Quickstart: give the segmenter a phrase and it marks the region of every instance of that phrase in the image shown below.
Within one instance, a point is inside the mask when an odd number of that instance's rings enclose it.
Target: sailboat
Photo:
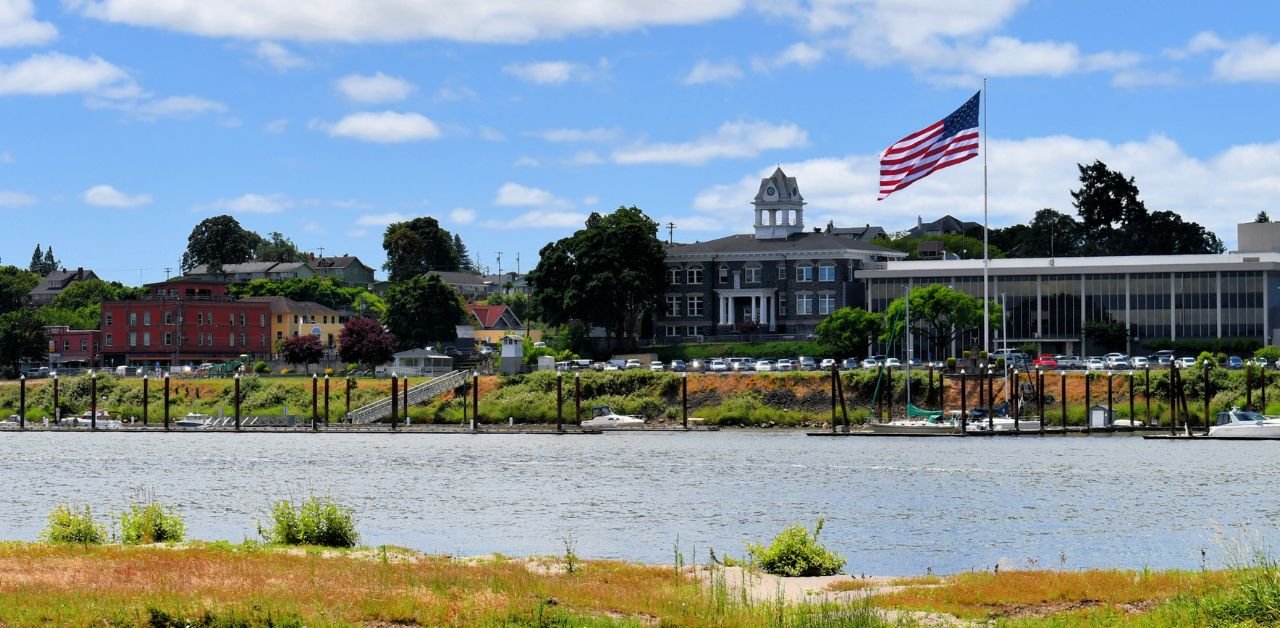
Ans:
[[[912,351],[912,341],[910,323],[910,289],[908,289],[905,300],[906,356],[906,397],[907,417],[886,422],[874,422],[867,424],[870,431],[877,434],[904,435],[936,435],[961,434],[960,426],[953,420],[943,417],[943,412],[939,410],[927,410],[918,408],[911,403],[911,381],[910,374]]]

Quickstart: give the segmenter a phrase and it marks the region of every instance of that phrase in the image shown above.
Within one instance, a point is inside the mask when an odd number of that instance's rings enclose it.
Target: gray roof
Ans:
[[[316,268],[344,268],[355,263],[370,268],[362,262],[355,256],[342,255],[344,256],[337,256],[321,257],[317,258],[312,261],[312,266]]]
[[[240,274],[265,273],[269,271],[279,263],[275,262],[246,262],[248,263],[228,264],[223,265],[221,274]],[[211,274],[207,265],[202,264],[195,267],[186,274],[190,275],[206,275]]]
[[[440,271],[432,271],[431,274],[437,275],[445,282],[452,285],[485,285],[485,279],[483,276],[466,272]]]
[[[906,257],[902,252],[877,245],[848,238],[824,233],[804,232],[794,234],[784,239],[758,239],[752,234],[740,234],[703,242],[668,246],[667,255],[734,253],[752,253],[771,252],[782,253],[806,251],[855,251],[871,254],[879,254],[895,257]]]
[[[444,359],[452,360],[452,357],[431,350],[426,348],[415,348],[395,353],[394,358],[411,358],[416,357],[421,358]]]

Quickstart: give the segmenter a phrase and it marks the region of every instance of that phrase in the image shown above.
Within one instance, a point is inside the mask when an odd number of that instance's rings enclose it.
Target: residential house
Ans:
[[[49,364],[56,367],[67,366],[90,367],[99,365],[100,336],[98,330],[73,330],[66,326],[45,326],[45,332],[49,339],[48,350],[48,358]]]
[[[487,286],[488,293],[511,294],[530,294],[532,290],[526,279],[526,275],[513,272],[509,272],[495,275],[484,275],[483,279]]]
[[[470,301],[483,297],[488,291],[488,286],[483,275],[466,272],[438,271],[432,271],[432,274],[439,276],[443,281],[453,287],[465,300]]]
[[[347,285],[367,288],[375,283],[374,274],[374,269],[364,264],[355,256],[342,255],[336,256],[312,258],[309,262],[312,269],[317,275],[332,277]]]
[[[338,311],[314,302],[300,302],[281,296],[246,297],[241,300],[249,303],[258,302],[268,304],[271,312],[270,324],[271,344],[273,350],[281,340],[308,334],[318,336],[327,349],[333,350],[337,348],[342,326],[345,321]]]
[[[91,270],[80,268],[70,271],[64,268],[53,272],[43,278],[37,286],[30,291],[29,296],[32,304],[39,306],[47,305],[70,284],[76,281],[91,279],[98,279],[97,275]]]
[[[198,265],[183,276],[190,278],[200,278],[211,279],[228,283],[246,283],[258,279],[265,279],[279,281],[298,278],[303,279],[316,276],[316,272],[305,262],[255,262],[236,264],[227,264],[222,266],[222,271],[218,273],[211,273],[207,265]]]
[[[963,235],[974,229],[982,229],[982,223],[967,221],[962,221],[950,215],[946,215],[941,218],[929,223],[924,223],[921,216],[917,216],[917,225],[907,231],[908,236],[917,237],[943,235]]]
[[[472,335],[474,341],[497,345],[505,335],[515,334],[523,336],[525,332],[523,324],[507,305],[469,305],[467,309],[474,324]],[[541,331],[532,329],[530,338],[535,341],[541,339]]]

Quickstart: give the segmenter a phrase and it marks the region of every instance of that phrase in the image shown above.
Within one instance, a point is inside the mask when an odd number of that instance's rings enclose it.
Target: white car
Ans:
[[[722,359],[713,359],[708,363],[707,370],[710,372],[718,372],[722,373],[728,371],[728,364]]]
[[[1196,358],[1192,357],[1180,357],[1182,358],[1177,358],[1174,362],[1178,368],[1191,368],[1196,366]]]
[[[1086,360],[1086,367],[1088,371],[1103,371],[1108,368],[1106,361],[1101,358],[1093,357]]]
[[[826,358],[821,361],[819,368],[824,371],[828,371],[835,367],[836,363],[834,359],[830,358]]]
[[[887,358],[884,362],[885,368],[901,368],[902,364],[900,360],[896,358]]]
[[[771,360],[765,359],[755,361],[754,368],[756,372],[769,372],[774,370],[774,364]]]
[[[779,359],[776,364],[776,370],[781,371],[790,371],[795,370],[793,361],[789,359]]]
[[[624,365],[624,370],[639,369],[644,367],[638,359],[627,359]]]
[[[651,361],[649,369],[654,372],[661,372],[664,370],[664,366],[663,362],[659,361]]]
[[[1136,369],[1144,369],[1150,367],[1150,362],[1149,358],[1141,356],[1136,356],[1130,359],[1131,366]]]

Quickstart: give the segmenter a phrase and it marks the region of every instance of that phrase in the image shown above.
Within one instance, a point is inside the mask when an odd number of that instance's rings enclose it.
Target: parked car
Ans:
[[[1261,357],[1254,357],[1249,360],[1249,363],[1262,368],[1266,368],[1268,365],[1268,359]]]
[[[800,356],[796,364],[798,370],[802,370],[809,371],[818,369],[818,364],[813,357]]]
[[[886,368],[901,368],[903,363],[897,358],[893,358],[891,357],[884,360],[884,364]]]
[[[698,359],[692,359],[687,365],[687,370],[690,372],[702,372],[705,368],[705,361]]]
[[[1190,368],[1196,365],[1196,357],[1180,357],[1175,360],[1175,365],[1180,368]]]
[[[754,365],[754,370],[757,372],[769,372],[774,370],[774,364],[772,360],[768,359],[758,359]]]
[[[829,358],[825,358],[820,362],[819,368],[824,371],[828,371],[835,367],[836,363],[835,359]]]
[[[1128,369],[1132,367],[1128,357],[1123,354],[1108,354],[1104,359],[1108,369]]]
[[[1064,370],[1075,369],[1081,369],[1085,368],[1085,363],[1079,356],[1069,355],[1060,355],[1062,354],[1054,356],[1058,369]]]
[[[731,370],[735,371],[748,372],[754,371],[756,359],[754,358],[739,358],[735,361],[731,362]]]
[[[877,368],[881,365],[880,361],[877,357],[873,356],[865,359],[861,361],[861,367],[865,369],[873,369]]]
[[[707,370],[708,372],[721,373],[728,371],[728,364],[722,359],[717,358],[712,360],[708,363]]]
[[[1048,354],[1043,354],[1038,356],[1032,361],[1032,365],[1041,369],[1050,370],[1058,368],[1058,364],[1055,356]]]
[[[654,360],[656,361],[650,361],[649,370],[653,372],[663,372],[665,367],[663,362]]]
[[[1160,368],[1169,368],[1172,364],[1174,360],[1173,356],[1169,355],[1159,355],[1152,360],[1153,366]]]
[[[640,369],[644,367],[638,359],[627,359],[624,364],[623,367],[624,370]]]
[[[1244,367],[1244,363],[1243,359],[1239,356],[1233,356],[1228,357],[1226,364],[1226,368],[1231,369],[1240,369]]]
[[[784,358],[780,359],[776,362],[776,370],[781,371],[791,371],[795,370],[795,366],[792,360]]]
[[[1107,369],[1107,363],[1103,358],[1097,357],[1091,357],[1085,362],[1087,370],[1092,371],[1103,371]]]
[[[860,360],[854,357],[844,359],[841,363],[840,368],[842,370],[852,370],[857,369],[860,365]]]
[[[1151,363],[1149,358],[1141,356],[1135,356],[1129,359],[1132,367],[1132,368],[1139,369],[1144,369],[1150,367]]]
[[[670,362],[669,369],[672,372],[686,372],[687,368],[686,364],[683,360],[675,359]]]

